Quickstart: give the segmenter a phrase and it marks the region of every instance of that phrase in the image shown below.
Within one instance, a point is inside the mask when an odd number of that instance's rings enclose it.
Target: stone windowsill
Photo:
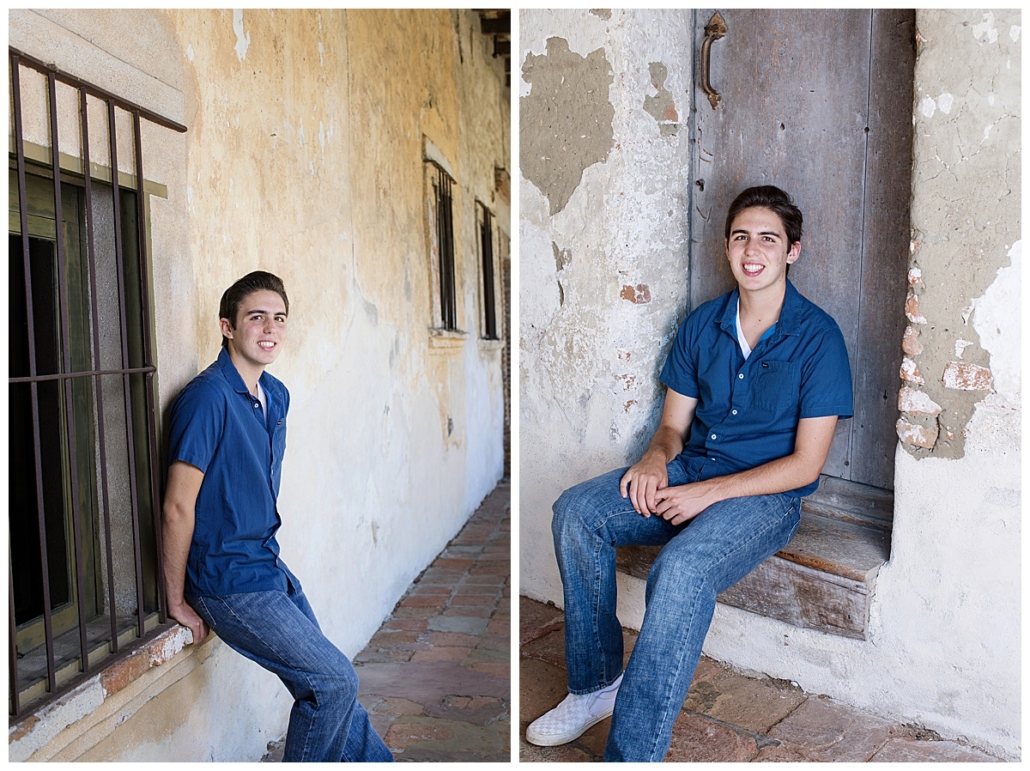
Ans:
[[[155,637],[141,644],[125,657],[106,667],[73,689],[63,694],[55,701],[46,704],[9,727],[9,760],[16,761],[26,759],[49,742],[61,731],[86,717],[103,705],[106,699],[122,690],[152,669],[169,661],[193,640],[189,628],[176,624],[161,632]]]
[[[460,330],[452,330],[437,328],[429,328],[429,346],[431,350],[450,350],[462,348],[469,336],[468,333]]]
[[[478,345],[481,350],[490,351],[496,351],[501,350],[505,347],[506,341],[502,339],[488,339],[480,338],[478,341]]]

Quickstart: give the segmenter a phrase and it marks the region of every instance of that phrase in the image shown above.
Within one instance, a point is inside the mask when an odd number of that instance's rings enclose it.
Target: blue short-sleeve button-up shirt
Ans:
[[[691,479],[701,480],[749,469],[793,453],[799,419],[834,415],[848,419],[854,414],[851,372],[843,335],[833,318],[802,296],[788,279],[783,307],[772,334],[759,341],[746,361],[736,337],[738,289],[699,306],[680,326],[659,378],[668,388],[699,401],[687,441],[679,457]],[[810,494],[819,486],[818,482],[788,492],[799,497]]]
[[[205,473],[196,503],[194,533],[187,561],[185,595],[190,596],[213,596],[278,589],[285,592],[292,576],[281,560],[275,535],[281,524],[277,504],[285,442],[289,394],[283,383],[264,372],[259,381],[267,396],[267,422],[259,401],[252,396],[224,348],[215,362],[192,380],[177,397],[170,412],[170,461],[184,461]]]

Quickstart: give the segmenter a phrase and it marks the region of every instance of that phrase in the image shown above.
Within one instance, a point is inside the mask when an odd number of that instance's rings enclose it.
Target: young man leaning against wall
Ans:
[[[772,186],[745,189],[730,206],[725,225],[725,252],[738,288],[695,309],[681,325],[659,378],[668,388],[660,425],[640,462],[567,489],[555,504],[552,528],[564,595],[568,697],[526,729],[528,742],[548,747],[572,741],[597,722],[613,714],[604,757],[606,761],[662,761],[670,746],[673,723],[686,697],[715,608],[716,597],[789,542],[800,523],[801,498],[815,490],[833,438],[836,420],[852,416],[852,383],[845,342],[835,321],[796,290],[787,277],[787,267],[801,255],[802,214],[786,193]],[[624,672],[622,630],[616,615],[615,546],[633,544],[663,545],[646,583],[646,609],[639,636]]]
[[[280,677],[294,698],[284,750],[284,761],[393,761],[392,754],[371,726],[366,710],[357,702],[358,678],[349,660],[323,635],[299,582],[280,557],[275,535],[281,523],[277,505],[290,395],[283,384],[264,370],[276,359],[286,338],[289,302],[281,279],[257,270],[238,280],[222,295],[219,312],[223,348],[216,361],[184,387],[171,408],[170,464],[163,513],[164,573],[169,616],[192,630],[194,643],[203,640],[209,627],[232,648]]]

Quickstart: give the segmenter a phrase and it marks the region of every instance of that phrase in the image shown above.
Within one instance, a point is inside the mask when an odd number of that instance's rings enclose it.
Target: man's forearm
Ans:
[[[662,425],[657,430],[644,454],[644,458],[651,456],[665,464],[670,463],[682,451],[684,444],[684,437],[678,430],[666,425]]]
[[[714,477],[701,484],[707,485],[715,502],[725,499],[782,493],[808,485],[818,478],[822,464],[815,466],[809,459],[795,455],[790,455],[766,463],[754,468],[720,477]]]
[[[182,506],[166,504],[164,508],[162,534],[164,578],[167,599],[170,609],[183,604],[186,565],[194,528],[194,512],[185,510]]]
[[[794,451],[791,455],[771,461],[751,469],[659,491],[655,496],[657,513],[675,525],[692,518],[709,506],[727,499],[781,493],[807,486],[818,478],[827,457],[837,418],[832,417],[804,419],[799,424]]]

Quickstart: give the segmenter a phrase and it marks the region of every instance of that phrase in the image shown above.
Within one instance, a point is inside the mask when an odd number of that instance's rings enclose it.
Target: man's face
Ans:
[[[740,212],[731,223],[730,236],[726,243],[726,252],[732,272],[742,292],[756,292],[786,283],[786,267],[800,256],[800,242],[789,244],[783,223],[776,213],[764,207],[751,207]]]
[[[287,326],[287,315],[285,305],[280,295],[272,290],[258,290],[246,296],[239,307],[234,329],[225,318],[219,320],[222,334],[229,339],[228,345],[231,354],[236,354],[249,364],[263,368],[275,361],[286,338]]]

